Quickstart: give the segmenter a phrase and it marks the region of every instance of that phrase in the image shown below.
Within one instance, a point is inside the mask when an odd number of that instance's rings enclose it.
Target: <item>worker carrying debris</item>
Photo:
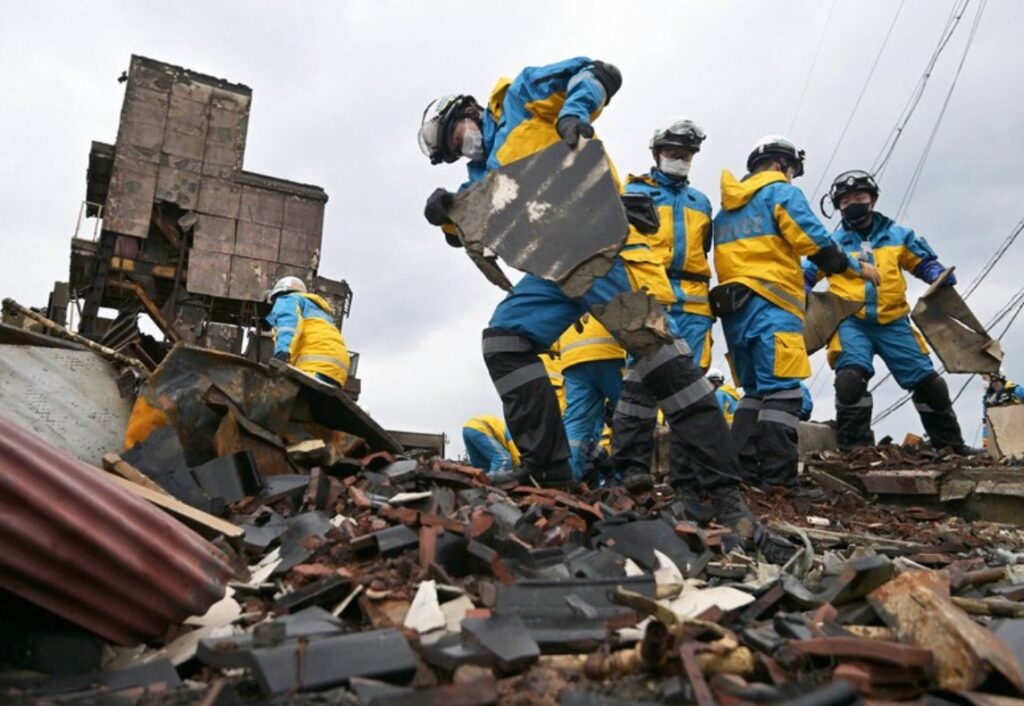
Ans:
[[[627,178],[626,192],[646,195],[652,199],[659,212],[659,229],[646,238],[659,263],[664,269],[671,288],[671,295],[665,303],[668,315],[692,352],[693,359],[703,369],[711,362],[711,328],[714,322],[708,303],[708,287],[711,273],[707,258],[711,240],[711,203],[704,194],[690,185],[689,174],[692,162],[707,136],[703,128],[692,119],[674,115],[655,130],[648,144],[655,164],[647,174]],[[653,435],[656,423],[657,402],[653,393],[641,383],[635,374],[635,359],[630,359],[621,396],[613,421],[613,460],[617,474],[623,476],[626,487],[635,492],[648,490],[654,485],[648,471],[654,449]]]
[[[488,415],[478,415],[466,421],[462,431],[463,440],[471,465],[487,472],[490,477],[491,482],[499,484],[514,479],[514,470],[520,465],[520,454],[504,422],[499,417]]]
[[[797,488],[797,432],[802,396],[799,382],[810,375],[810,366],[802,334],[805,299],[800,257],[804,255],[829,274],[846,272],[877,285],[880,279],[876,268],[844,253],[830,238],[828,232],[812,212],[802,191],[790,182],[804,173],[804,153],[785,137],[770,134],[757,142],[747,158],[748,174],[739,181],[726,169],[722,175],[722,209],[714,219],[714,259],[720,285],[711,291],[712,310],[721,319],[732,362],[744,395],[738,406],[731,431],[741,467],[751,482],[765,486],[779,486],[793,490]]]
[[[570,486],[573,482],[568,445],[555,396],[536,353],[546,349],[574,322],[591,308],[621,343],[626,333],[615,329],[608,313],[637,300],[638,290],[658,274],[655,259],[640,237],[627,240],[627,249],[615,256],[608,273],[596,278],[580,298],[571,298],[555,283],[527,273],[498,306],[483,336],[483,357],[504,405],[505,417],[522,454],[524,470],[545,487]],[[621,86],[621,75],[614,66],[582,56],[546,66],[525,68],[514,80],[501,79],[484,109],[469,95],[446,96],[431,103],[424,113],[419,135],[420,147],[434,164],[467,158],[470,183],[481,181],[488,172],[562,141],[573,151],[595,135],[592,124]],[[671,425],[672,445],[671,483],[682,493],[710,492],[718,520],[752,536],[755,523],[738,488],[738,472],[727,428],[716,403],[711,386],[694,363],[689,346],[678,335],[667,345],[660,343],[674,326],[647,296],[642,299],[648,314],[644,320],[647,344],[633,372],[654,394]],[[448,226],[454,195],[441,189],[434,192],[426,203],[425,216],[433,225]]]
[[[724,374],[719,368],[711,368],[706,372],[706,377],[715,388],[715,395],[724,417],[727,422],[731,427],[733,420],[736,408],[740,400],[741,396],[735,387],[726,383]]]
[[[832,183],[828,196],[833,206],[842,213],[842,222],[831,237],[849,257],[872,264],[881,273],[881,283],[863,281],[843,272],[828,272],[829,290],[844,299],[865,304],[855,315],[844,320],[828,344],[828,360],[835,373],[837,440],[843,450],[875,443],[871,427],[873,401],[867,386],[874,373],[872,360],[879,355],[903,390],[912,391],[914,404],[934,448],[951,448],[960,455],[973,452],[964,443],[946,383],[934,369],[921,334],[910,325],[904,270],[931,284],[947,269],[939,262],[936,253],[924,239],[874,209],[881,190],[872,175],[859,169],[841,172]],[[816,262],[803,265],[808,290],[826,274]],[[943,286],[953,286],[957,279],[950,273]]]
[[[985,386],[985,390],[983,395],[982,436],[984,446],[988,447],[988,409],[993,407],[1024,404],[1024,387],[1007,379],[1004,371],[1000,368],[999,372],[981,375]]]
[[[623,384],[622,371],[626,355],[625,351],[598,320],[586,313],[582,318],[567,329],[558,340],[558,347],[565,383],[566,406],[563,419],[570,450],[570,462],[574,476],[578,481],[582,476],[587,449],[593,449],[601,437],[606,421],[611,421],[609,412],[617,405]]]
[[[267,300],[274,305],[266,320],[274,329],[274,358],[290,364],[325,383],[343,387],[348,377],[350,358],[344,339],[330,312],[330,306],[320,295],[308,293],[305,283],[297,277],[287,276],[278,280],[267,295]]]

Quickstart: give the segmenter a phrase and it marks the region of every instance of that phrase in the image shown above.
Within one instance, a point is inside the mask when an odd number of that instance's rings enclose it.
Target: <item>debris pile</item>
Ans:
[[[179,345],[140,390],[126,435],[140,437],[131,450],[104,456],[105,474],[4,421],[5,502],[34,517],[33,532],[7,521],[0,582],[24,614],[13,624],[23,653],[2,655],[4,696],[84,703],[111,691],[128,700],[153,703],[309,702],[446,704],[791,703],[843,704],[868,699],[934,703],[995,703],[991,695],[1024,696],[1024,532],[1006,524],[969,521],[938,509],[887,507],[867,497],[866,479],[881,468],[949,474],[964,471],[962,462],[890,446],[843,456],[828,451],[807,459],[806,483],[823,491],[821,501],[747,491],[750,504],[774,535],[758,549],[744,546],[723,527],[701,525],[666,485],[638,498],[616,488],[570,492],[526,486],[494,487],[480,470],[431,455],[401,455],[386,432],[340,393],[287,369],[269,369],[227,354]],[[69,506],[80,535],[57,534],[46,547],[35,541],[66,519]],[[32,585],[19,580],[36,565],[61,562],[65,577],[39,569]],[[206,613],[186,618],[174,610],[187,596]],[[203,583],[208,599],[181,588],[191,581]],[[182,571],[205,556],[200,577]],[[31,471],[37,488],[22,485]],[[141,435],[140,418],[154,427]],[[53,500],[59,481],[64,502]],[[59,659],[70,648],[79,658]]]

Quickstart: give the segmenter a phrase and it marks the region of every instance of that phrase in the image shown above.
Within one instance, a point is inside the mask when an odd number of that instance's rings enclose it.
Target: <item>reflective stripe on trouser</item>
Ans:
[[[520,451],[523,464],[535,468],[544,468],[568,461],[569,451],[557,398],[546,371],[531,343],[527,338],[513,331],[489,328],[483,331],[484,360],[496,389],[502,400],[504,416],[513,439]]]
[[[871,419],[873,411],[873,397],[869,392],[863,395],[854,405],[845,405],[836,401],[837,443],[842,450],[874,444],[874,437],[871,427]]]
[[[638,361],[635,370],[647,395],[639,394],[631,395],[627,401],[641,406],[649,405],[652,397],[663,411],[670,426],[670,481],[673,487],[694,491],[719,487],[738,482],[739,475],[729,431],[714,395],[713,387],[683,348],[675,344],[669,344],[652,356]],[[637,456],[624,452],[623,459]],[[616,433],[619,428],[617,413]],[[623,398],[627,397],[624,385]],[[650,453],[646,457],[649,466]]]
[[[760,396],[744,397],[738,406],[731,430],[733,443],[737,450],[740,466],[746,480],[765,486],[772,485],[791,486],[797,484],[797,435],[802,392],[797,388],[780,390]]]
[[[570,462],[575,478],[581,478],[586,460],[586,450],[600,439],[605,422],[607,405],[615,406],[619,401],[622,388],[621,360],[598,360],[579,363],[568,368],[564,372],[567,404],[564,419],[564,425],[570,449]]]

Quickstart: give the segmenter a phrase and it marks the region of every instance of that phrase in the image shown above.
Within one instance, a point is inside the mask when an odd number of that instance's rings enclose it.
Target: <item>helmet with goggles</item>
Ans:
[[[459,159],[462,155],[451,148],[451,134],[455,126],[460,120],[470,117],[469,112],[471,108],[479,112],[480,106],[473,97],[468,95],[445,95],[431,102],[424,111],[418,136],[418,140],[421,151],[435,164],[442,162],[451,163]]]
[[[701,126],[691,119],[680,116],[675,116],[666,121],[665,125],[656,129],[648,146],[653,149],[669,146],[679,146],[694,152],[699,152],[702,142],[706,139],[706,135]]]
[[[835,178],[831,185],[828,196],[835,208],[839,208],[839,201],[844,195],[861,191],[868,192],[875,200],[879,196],[880,190],[873,176],[868,172],[861,170],[850,170],[842,173]]]
[[[747,160],[747,170],[752,172],[757,164],[767,159],[781,159],[790,167],[794,169],[794,177],[798,177],[804,174],[804,167],[805,151],[797,148],[792,141],[782,135],[768,135],[757,141]]]

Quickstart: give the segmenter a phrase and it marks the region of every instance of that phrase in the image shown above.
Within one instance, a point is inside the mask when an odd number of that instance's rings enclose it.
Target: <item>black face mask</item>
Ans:
[[[847,223],[855,228],[863,228],[870,224],[873,211],[871,204],[861,203],[853,203],[841,210],[843,218]]]

